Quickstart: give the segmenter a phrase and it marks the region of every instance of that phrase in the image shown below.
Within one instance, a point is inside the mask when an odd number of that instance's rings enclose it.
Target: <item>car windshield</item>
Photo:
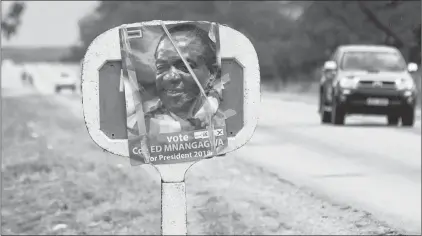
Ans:
[[[346,52],[342,58],[341,69],[344,70],[353,70],[377,72],[382,71],[397,72],[406,70],[406,64],[404,60],[400,54],[396,52]]]

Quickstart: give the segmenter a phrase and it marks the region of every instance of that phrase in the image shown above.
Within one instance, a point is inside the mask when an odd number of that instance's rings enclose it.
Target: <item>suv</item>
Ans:
[[[415,108],[417,96],[416,86],[410,73],[418,70],[417,64],[411,62],[407,65],[402,55],[398,49],[389,46],[371,45],[344,45],[338,47],[335,51],[330,60],[325,62],[322,75],[319,86],[319,112],[322,123],[332,123],[336,125],[343,125],[347,114],[354,114],[383,115],[387,116],[389,125],[398,125],[400,118],[403,126],[413,126],[415,118]]]

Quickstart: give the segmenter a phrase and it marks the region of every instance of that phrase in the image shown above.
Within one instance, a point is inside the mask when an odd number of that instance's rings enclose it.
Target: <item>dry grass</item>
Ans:
[[[127,172],[113,165],[101,161],[106,154],[99,150],[83,132],[81,125],[69,119],[60,119],[66,116],[65,110],[56,109],[52,105],[38,97],[29,97],[20,99],[3,99],[3,133],[3,179],[2,210],[2,234],[136,234],[159,234],[160,210],[159,186],[155,185],[144,172],[131,170]],[[64,229],[54,230],[59,224],[65,225]]]

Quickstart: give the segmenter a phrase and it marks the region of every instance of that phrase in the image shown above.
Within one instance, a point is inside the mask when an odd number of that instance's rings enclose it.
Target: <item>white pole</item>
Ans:
[[[162,235],[187,235],[187,217],[186,196],[185,181],[181,182],[170,183],[162,182],[161,185],[161,193],[162,197],[161,202],[161,215],[162,213],[161,227]]]

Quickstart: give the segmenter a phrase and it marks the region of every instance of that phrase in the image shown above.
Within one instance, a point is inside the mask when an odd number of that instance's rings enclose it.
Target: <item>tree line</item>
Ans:
[[[185,1],[181,2],[173,1],[101,1],[96,9],[79,21],[79,28],[80,44],[73,47],[70,54],[62,59],[66,61],[80,61],[83,57],[89,44],[100,34],[113,27],[129,23],[154,20],[201,20],[217,22],[221,24],[225,24],[241,32],[249,38],[255,47],[259,58],[262,80],[274,80],[284,83],[295,80],[316,80],[315,74],[334,49],[341,44],[381,44],[392,45],[401,50],[407,60],[421,64],[421,1],[415,1],[383,0],[385,1]]]

